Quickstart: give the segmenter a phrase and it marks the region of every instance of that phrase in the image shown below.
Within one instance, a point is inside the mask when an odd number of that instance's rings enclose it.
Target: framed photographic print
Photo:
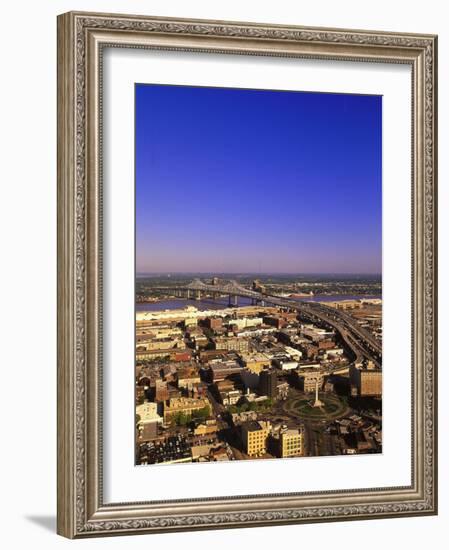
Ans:
[[[70,12],[58,17],[58,533],[70,538],[183,530],[425,515],[437,512],[436,393],[436,36]]]

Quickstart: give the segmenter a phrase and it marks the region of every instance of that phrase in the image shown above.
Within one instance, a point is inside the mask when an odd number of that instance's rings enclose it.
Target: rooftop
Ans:
[[[257,431],[262,430],[262,428],[260,424],[256,421],[250,420],[252,421],[248,421],[241,425],[248,431]]]

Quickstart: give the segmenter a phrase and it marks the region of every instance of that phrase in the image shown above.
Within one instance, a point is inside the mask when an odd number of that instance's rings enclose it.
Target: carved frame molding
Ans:
[[[437,36],[266,25],[232,22],[179,20],[164,18],[70,12],[58,17],[58,533],[71,538],[112,534],[234,527],[434,514],[437,510],[436,400],[436,321],[437,315],[436,282],[436,66]],[[413,447],[411,456],[413,476],[412,486],[312,493],[268,495],[139,503],[104,504],[102,498],[101,381],[102,199],[101,117],[102,53],[104,47],[151,48],[226,54],[282,56],[364,62],[405,63],[412,66],[413,250],[413,321],[412,356],[413,370],[412,405]]]

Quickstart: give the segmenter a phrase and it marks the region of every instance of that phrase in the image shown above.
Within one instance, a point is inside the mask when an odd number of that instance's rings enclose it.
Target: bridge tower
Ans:
[[[252,290],[256,292],[264,293],[266,290],[265,286],[261,283],[259,279],[255,279],[252,284]]]

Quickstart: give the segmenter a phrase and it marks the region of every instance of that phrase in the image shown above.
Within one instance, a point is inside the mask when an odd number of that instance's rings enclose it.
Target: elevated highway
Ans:
[[[234,280],[220,282],[216,284],[208,284],[197,278],[188,284],[165,287],[154,287],[155,290],[177,293],[184,296],[188,299],[193,298],[200,299],[204,296],[210,296],[215,297],[225,295],[229,296],[230,303],[233,296],[236,306],[238,297],[250,298],[254,304],[274,305],[284,309],[296,311],[303,317],[313,322],[317,322],[334,330],[338,333],[346,345],[352,352],[354,356],[354,361],[360,361],[365,358],[373,361],[377,366],[381,366],[382,352],[380,343],[370,334],[359,325],[355,319],[343,312],[317,302],[298,301],[259,292],[244,287]]]

